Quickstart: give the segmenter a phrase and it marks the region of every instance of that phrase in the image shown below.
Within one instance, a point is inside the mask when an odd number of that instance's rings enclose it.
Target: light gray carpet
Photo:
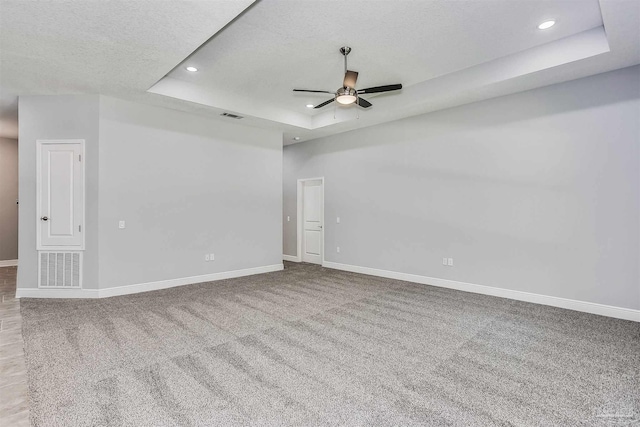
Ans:
[[[326,269],[311,265],[286,263],[286,271],[101,300],[45,300],[25,299],[21,301],[33,425],[42,426],[203,426],[256,425],[264,426],[369,425],[516,425],[523,426],[620,425],[640,418],[640,324],[480,295]]]

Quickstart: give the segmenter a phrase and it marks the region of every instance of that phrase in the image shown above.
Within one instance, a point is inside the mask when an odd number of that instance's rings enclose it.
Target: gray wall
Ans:
[[[281,263],[282,231],[281,221],[282,199],[282,133],[248,127],[234,121],[226,122],[166,109],[136,104],[101,96],[100,120],[100,287],[105,288],[256,267]],[[205,253],[215,253],[215,262],[205,262]],[[126,229],[118,229],[118,220],[126,220]]]
[[[0,138],[0,261],[5,260],[14,260],[18,259],[18,206],[15,201],[18,199],[18,141],[14,139]]]
[[[19,249],[20,265],[18,284],[20,288],[37,288],[36,213],[36,139],[86,139],[86,249],[84,257],[84,289],[106,288],[277,264],[281,263],[282,231],[280,216],[282,207],[282,134],[273,130],[267,131],[157,107],[152,107],[94,95],[78,96],[22,96],[19,101],[20,207]],[[204,262],[205,253],[215,253],[215,262]],[[126,220],[126,229],[118,229],[118,220]]]
[[[285,147],[284,152],[284,219],[289,214],[293,221],[284,223],[284,254],[296,255],[296,179],[325,176],[326,256],[328,261],[473,283],[634,309],[640,309],[640,67],[635,67],[521,93]],[[454,257],[454,267],[442,266],[442,257]]]
[[[95,95],[67,95],[63,96],[24,96],[19,98],[19,256],[18,288],[37,288],[36,220],[39,216],[36,210],[36,139],[85,139],[85,227],[84,280],[83,287],[89,289],[98,289],[98,135],[99,97]]]

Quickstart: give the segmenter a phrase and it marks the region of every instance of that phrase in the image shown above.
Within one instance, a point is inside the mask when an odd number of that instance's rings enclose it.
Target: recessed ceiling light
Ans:
[[[555,21],[553,20],[547,20],[549,21],[542,22],[542,23],[538,25],[538,29],[545,30],[543,29],[547,29],[555,25]]]
[[[188,66],[187,68],[186,66],[186,70],[192,72],[197,72],[198,70],[197,68],[192,66]]]
[[[306,107],[308,108],[312,108],[315,106],[312,104],[307,104]]]
[[[298,141],[301,139],[299,136],[297,136],[293,138],[293,140]]]

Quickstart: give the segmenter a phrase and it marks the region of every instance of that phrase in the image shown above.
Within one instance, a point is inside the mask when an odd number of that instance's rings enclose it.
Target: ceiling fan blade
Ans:
[[[358,90],[358,93],[368,93],[366,94],[385,92],[398,90],[402,89],[402,84],[392,84],[394,85],[389,85],[373,87],[364,89]]]
[[[358,97],[357,100],[358,105],[364,108],[368,108],[372,106],[372,104],[368,101],[362,98]]]
[[[344,87],[355,88],[356,83],[358,75],[358,72],[347,70],[344,78],[343,85]]]
[[[334,94],[334,92],[321,90],[315,90],[297,89],[293,89],[294,92],[302,92],[319,93],[323,93]]]
[[[314,109],[318,109],[323,107],[335,101],[335,98],[330,99],[314,107]]]

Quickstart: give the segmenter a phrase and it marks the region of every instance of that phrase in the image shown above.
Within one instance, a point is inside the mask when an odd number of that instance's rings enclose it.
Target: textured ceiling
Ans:
[[[250,5],[254,0],[200,1],[118,1],[54,0],[50,1],[0,0],[0,135],[17,136],[17,96],[35,94],[99,93],[151,100],[155,96],[146,94],[146,90]]]
[[[464,0],[394,1],[330,0],[160,1],[140,0],[99,2],[86,0],[37,2],[0,0],[0,135],[11,136],[17,132],[17,94],[99,93],[218,118],[223,110],[246,116],[240,123],[282,129],[285,143],[291,143],[293,136],[300,136],[302,141],[370,125],[595,74],[640,63],[640,0]],[[348,68],[360,71],[358,88],[391,83],[404,83],[402,92],[369,97],[374,106],[370,110],[328,107],[320,111],[307,109],[304,104],[322,102],[326,96],[291,93],[293,87],[334,90],[342,83],[343,61],[337,49],[344,44],[353,47]],[[545,19],[557,19],[557,25],[543,32],[535,27]],[[191,74],[184,70],[185,65],[195,65],[200,71]]]
[[[245,124],[257,120],[280,124],[284,132],[284,144],[293,143],[296,135],[302,141],[392,120],[595,74],[640,63],[640,2],[633,0],[549,0],[386,1],[271,0],[259,2],[214,37],[151,89],[155,93],[211,107],[223,108],[247,116]],[[306,104],[317,104],[331,97],[326,95],[291,93],[293,88],[336,90],[340,85],[343,73],[343,60],[337,48],[347,44],[354,49],[349,56],[349,68],[360,72],[357,88],[403,82],[403,91],[367,97],[375,105],[367,110],[332,105],[319,110],[307,109]],[[548,19],[555,19],[558,24],[547,30],[537,30],[537,24]],[[197,74],[185,71],[187,64],[199,67]]]
[[[168,76],[196,84],[233,92],[235,96],[248,97],[256,102],[310,114],[317,112],[306,108],[307,103],[316,104],[329,97],[325,95],[292,94],[293,87],[336,91],[342,84],[345,66],[338,48],[346,44],[354,48],[349,57],[349,69],[359,71],[358,88],[401,82],[405,87],[601,26],[602,22],[598,0],[581,0],[576,14],[577,0],[544,1],[484,0],[450,1],[382,1],[344,0],[339,2],[323,0],[270,0],[257,3],[242,17],[219,33],[188,60],[188,64],[199,68],[199,72],[191,73],[179,66]],[[537,30],[537,24],[549,18],[557,18],[560,24],[547,31]]]

